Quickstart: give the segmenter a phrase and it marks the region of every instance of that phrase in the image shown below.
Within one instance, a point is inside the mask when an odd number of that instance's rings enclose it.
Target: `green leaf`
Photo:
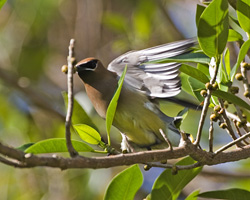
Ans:
[[[220,98],[228,101],[240,106],[249,110],[250,110],[250,105],[243,100],[237,96],[231,93],[222,91],[220,90],[216,90],[212,92],[212,96],[213,95]]]
[[[107,110],[106,117],[106,128],[108,136],[108,143],[110,146],[110,131],[113,121],[115,114],[118,101],[122,87],[124,80],[127,69],[127,66],[125,66],[124,70],[118,82],[118,87],[112,99],[111,100]]]
[[[193,192],[184,200],[197,200],[198,196],[200,192],[200,190],[197,190]]]
[[[210,77],[209,70],[209,65],[207,64],[198,63],[197,65],[197,69],[201,71],[208,77]]]
[[[101,137],[99,133],[93,128],[85,124],[76,124],[78,125],[73,125],[74,128],[77,132],[82,140],[90,144],[99,144],[101,141]]]
[[[6,2],[8,0],[0,0],[0,10]]]
[[[200,95],[200,91],[204,89],[205,89],[205,87],[204,83],[202,83],[196,79],[192,77],[189,77],[188,80],[190,86],[194,95],[197,99],[199,102],[203,102],[204,100],[204,98]]]
[[[139,189],[141,186],[143,182],[143,178],[142,174],[138,165],[133,165],[120,173],[112,180],[107,189],[105,195],[105,200],[133,200],[136,193]]]
[[[228,81],[227,74],[226,76],[225,68],[223,64],[223,60],[221,57],[218,71],[218,74],[216,80],[218,83],[227,83]]]
[[[196,14],[196,25],[198,28],[198,24],[200,19],[201,14],[202,14],[206,7],[202,5],[198,4],[197,3]]]
[[[180,127],[185,118],[186,118],[188,114],[189,108],[186,107],[178,113],[177,116],[180,116],[182,118],[179,120],[175,120],[174,122],[174,126],[175,124],[176,128],[180,129]]]
[[[181,63],[188,62],[198,63],[209,64],[210,60],[211,59],[204,54],[200,53],[190,53],[188,54],[184,54],[177,56],[172,57],[163,59],[158,61],[159,63],[170,62],[177,62]]]
[[[250,198],[250,191],[245,190],[236,188],[231,188],[233,189],[223,190],[211,191],[202,193],[197,196],[201,197],[215,199],[219,199],[236,200],[249,200]]]
[[[196,168],[187,170],[181,170],[175,175],[173,175],[171,169],[167,169],[158,177],[153,186],[151,194],[151,198],[152,200],[165,199],[171,199],[176,200],[183,188],[201,171],[202,167],[198,167],[200,168]],[[193,164],[196,162],[190,157],[186,157],[177,163],[176,165],[188,165]]]
[[[201,71],[200,70],[188,65],[184,64],[183,63],[179,70],[183,73],[184,73],[198,80],[203,83],[205,83],[209,82],[209,80],[207,76]]]
[[[17,149],[23,151],[24,151],[31,146],[35,144],[36,143],[29,143],[25,144],[21,146],[16,148]]]
[[[248,33],[249,35],[250,33],[250,1],[248,0],[237,0],[237,14],[240,25],[244,31]]]
[[[55,153],[64,152],[68,152],[68,150],[66,144],[66,139],[62,138],[51,138],[53,139],[48,139],[40,141],[31,146],[25,150],[25,153],[41,154],[42,153]],[[72,144],[76,151],[81,152],[94,152],[94,149],[86,144],[80,141],[75,140],[71,140],[72,142]]]
[[[192,92],[192,88],[191,88],[189,83],[188,80],[189,76],[183,73],[181,73],[180,76],[182,84],[182,90],[191,95],[195,97],[194,93]]]
[[[242,44],[244,45],[242,45],[238,56],[237,61],[231,72],[230,77],[231,77],[231,81],[233,81],[233,80],[238,68],[245,57],[245,56],[247,53],[250,47],[250,40],[247,40],[247,41]]]
[[[79,103],[74,99],[73,113],[72,116],[72,124],[86,124],[90,126],[96,130],[98,131],[98,129],[92,121],[91,119]],[[65,105],[66,109],[67,108],[68,102],[68,97],[66,92],[62,92],[62,95],[64,99]]]
[[[229,79],[231,71],[230,58],[230,52],[228,48],[227,48],[225,52],[224,59],[226,70],[228,78]]]
[[[243,39],[243,38],[241,34],[236,31],[232,29],[229,29],[228,42],[241,41],[242,43]]]
[[[204,53],[210,57],[215,57],[222,53],[226,45],[228,36],[228,1],[226,0],[213,0],[207,8],[205,9],[200,18],[198,26],[198,39],[200,46],[204,52]]]

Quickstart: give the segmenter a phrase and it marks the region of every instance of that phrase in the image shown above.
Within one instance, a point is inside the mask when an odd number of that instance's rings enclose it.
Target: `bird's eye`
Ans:
[[[98,60],[96,59],[92,59],[94,60],[91,60],[87,62],[80,65],[79,65],[82,70],[88,70],[92,71],[96,69]]]
[[[86,63],[86,68],[94,70],[96,68],[98,60],[94,59],[94,60],[89,61],[91,62]]]
[[[84,60],[78,63],[76,66],[77,71],[79,72],[88,70],[93,71],[96,69],[98,60],[96,59],[92,59],[90,60]]]

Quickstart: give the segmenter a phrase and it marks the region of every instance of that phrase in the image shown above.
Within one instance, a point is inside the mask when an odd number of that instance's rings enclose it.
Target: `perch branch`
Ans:
[[[233,141],[222,147],[215,152],[215,154],[218,154],[224,151],[232,146],[236,144],[237,146],[237,142],[238,143],[250,136],[250,132],[237,139]]]
[[[74,148],[71,141],[71,133],[70,131],[72,114],[73,110],[73,101],[74,103],[73,96],[73,64],[75,59],[74,56],[74,44],[75,40],[73,39],[70,40],[69,50],[69,54],[67,59],[68,63],[67,84],[68,82],[68,101],[67,112],[65,122],[65,129],[66,141],[67,147],[71,157],[74,157],[78,155],[77,151]]]

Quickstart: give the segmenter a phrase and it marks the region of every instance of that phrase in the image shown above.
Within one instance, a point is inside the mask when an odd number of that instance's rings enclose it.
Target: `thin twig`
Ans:
[[[250,136],[250,132],[237,139],[233,141],[222,147],[215,152],[215,156],[216,155],[224,151],[232,146],[236,144],[237,146],[237,142],[238,143]]]
[[[202,131],[206,116],[209,106],[210,102],[210,100],[212,93],[211,89],[207,89],[207,96],[205,97],[203,109],[202,110],[200,119],[197,133],[196,140],[194,143],[197,147],[199,144],[201,139]],[[217,60],[213,76],[211,80],[210,79],[210,84],[214,84],[216,80],[216,78],[218,71],[219,66],[219,62]]]
[[[243,80],[243,84],[245,92],[249,92],[250,94],[250,90],[249,81],[248,80],[246,67],[243,67],[243,63],[241,63],[241,68],[240,66],[241,69],[241,73],[243,78],[242,82]],[[248,100],[250,100],[249,96],[248,98],[247,96]]]
[[[235,105],[235,107],[237,111],[237,115],[239,116],[240,122],[243,122],[244,121],[243,117],[242,112],[238,105]],[[246,132],[250,132],[249,131],[247,124],[245,124],[244,123],[243,128]]]
[[[21,167],[22,165],[20,162],[16,161],[12,161],[4,158],[0,156],[0,162],[5,164],[8,165],[16,167]]]
[[[193,169],[198,167],[203,166],[200,162],[196,162],[196,163],[188,165],[177,165],[169,164],[153,163],[144,163],[147,165],[151,167],[155,167],[164,168],[171,169],[175,168],[175,170],[184,170]]]
[[[209,134],[209,152],[213,152],[213,133],[214,129],[213,125],[213,121],[211,119],[210,123]]]
[[[74,103],[73,96],[73,63],[75,58],[74,57],[74,44],[75,40],[73,39],[70,40],[69,51],[69,55],[67,59],[68,63],[67,81],[68,87],[68,102],[67,113],[65,123],[66,139],[67,147],[71,157],[74,157],[78,155],[77,151],[74,148],[71,141],[71,134],[70,129],[71,125],[71,121],[73,110],[73,101]]]
[[[195,145],[199,145],[201,138],[202,131],[206,116],[209,106],[210,102],[211,94],[211,90],[207,90],[207,96],[205,97],[204,104],[201,114],[201,118],[200,119],[197,133],[196,140],[194,143]]]
[[[167,137],[165,133],[164,133],[162,129],[159,129],[160,132],[165,141],[167,142],[171,151],[173,150],[173,147],[170,141]]]
[[[237,121],[235,120],[233,120],[236,130],[237,133],[239,137],[243,136],[240,131],[239,127],[237,125]],[[247,145],[249,145],[250,144],[247,140],[243,140],[243,142]]]
[[[231,125],[231,123],[229,119],[226,114],[224,107],[224,103],[223,103],[222,99],[218,98],[219,103],[221,107],[223,110],[222,115],[224,119],[226,124],[227,124],[227,130],[229,134],[232,138],[234,140],[238,139],[237,138],[235,134]],[[236,145],[239,147],[241,146],[245,146],[241,143],[237,143]]]

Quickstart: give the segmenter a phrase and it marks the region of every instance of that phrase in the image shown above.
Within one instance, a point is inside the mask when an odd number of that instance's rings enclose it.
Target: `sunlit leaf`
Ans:
[[[250,198],[250,191],[245,190],[236,188],[231,188],[233,189],[223,190],[211,191],[202,193],[198,195],[200,197],[214,199],[219,199],[236,200],[249,200]]]
[[[125,66],[124,70],[120,78],[118,83],[118,87],[108,107],[106,115],[106,126],[108,137],[109,145],[110,143],[110,131],[113,121],[115,114],[118,101],[122,87],[124,80],[127,69],[127,66]]]
[[[209,65],[207,64],[198,63],[197,65],[197,69],[201,71],[208,77],[210,76],[209,71]]]
[[[218,72],[216,79],[217,82],[220,83],[227,83],[228,81],[227,74],[226,76],[225,68],[223,63],[223,59],[221,57],[220,62]]]
[[[230,58],[230,52],[228,48],[227,48],[225,52],[224,58],[225,66],[227,74],[228,79],[231,79],[229,78],[230,76],[231,71]]]
[[[173,200],[177,199],[180,193],[185,186],[197,175],[198,175],[202,168],[203,167],[199,167],[197,168],[186,170],[181,170],[175,175],[172,174],[172,170],[171,169],[167,169],[158,177],[153,186],[151,194],[151,198],[152,200],[165,199],[169,199]],[[177,163],[176,165],[188,165],[193,164],[196,162],[190,157],[186,157]]]
[[[248,0],[237,0],[237,14],[240,25],[243,30],[249,34],[250,34],[250,1]]]
[[[243,38],[241,34],[236,31],[232,29],[229,29],[228,42],[241,41],[243,41]]]
[[[99,133],[93,128],[85,124],[76,124],[78,125],[73,125],[74,128],[77,132],[82,140],[88,143],[93,144],[99,144],[101,140],[101,137]]]
[[[204,89],[205,89],[205,87],[204,83],[203,83],[192,77],[189,77],[188,80],[189,83],[191,88],[192,88],[192,91],[194,95],[197,99],[199,102],[203,102],[204,101],[204,97],[201,96],[200,91]]]
[[[68,150],[66,144],[66,139],[62,138],[51,138],[53,139],[48,139],[40,141],[34,144],[25,150],[25,153],[41,154],[42,153],[55,153],[64,152],[68,152]],[[93,148],[84,143],[80,141],[75,140],[71,140],[73,146],[77,152],[94,152]]]
[[[204,52],[206,54],[210,57],[215,57],[222,53],[226,45],[228,36],[228,1],[226,0],[213,0],[209,5],[203,12],[200,18],[198,26],[198,39],[200,46]]]
[[[113,179],[109,185],[106,191],[105,198],[103,199],[108,200],[133,200],[136,193],[139,189],[141,186],[143,182],[143,178],[142,174],[138,165],[133,165],[120,173],[114,178]]]
[[[189,83],[188,80],[189,76],[183,73],[181,73],[180,76],[182,84],[182,90],[195,97],[194,93],[192,92],[192,88],[191,88]]]
[[[197,200],[198,199],[198,195],[200,192],[200,190],[196,190],[193,192],[184,199],[187,200]]]
[[[209,82],[209,80],[207,76],[201,71],[200,70],[188,65],[184,64],[183,63],[179,70],[183,73],[184,73],[198,80],[203,83],[205,83]]]

